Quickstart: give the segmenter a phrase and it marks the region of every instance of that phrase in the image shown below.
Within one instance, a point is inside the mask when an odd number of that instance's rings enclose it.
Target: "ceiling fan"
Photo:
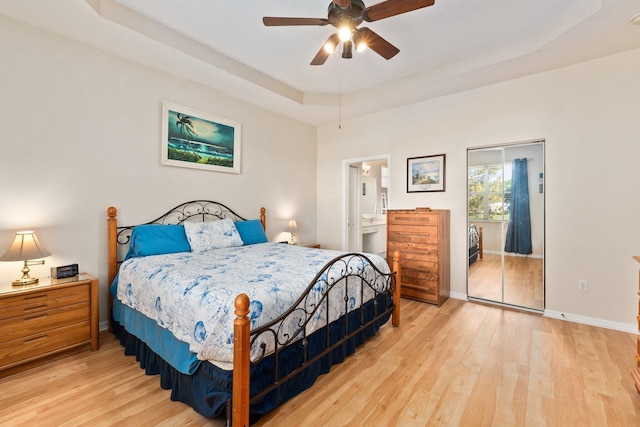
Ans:
[[[264,26],[324,26],[330,24],[340,30],[330,36],[311,62],[311,65],[322,65],[335,50],[339,44],[343,42],[342,58],[352,58],[352,51],[354,44],[357,51],[362,51],[368,47],[387,60],[393,57],[398,53],[399,49],[367,27],[357,28],[362,21],[373,22],[433,5],[436,0],[387,0],[366,8],[362,0],[333,0],[328,7],[328,18],[263,17]]]

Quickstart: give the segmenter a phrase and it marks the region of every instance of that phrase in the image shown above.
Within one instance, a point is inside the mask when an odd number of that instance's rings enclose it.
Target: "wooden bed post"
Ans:
[[[107,208],[108,247],[108,280],[110,284],[114,280],[117,273],[117,240],[116,236],[117,222],[117,210],[114,206]]]
[[[117,209],[112,206],[107,209],[108,247],[108,279],[107,290],[110,287],[117,273]],[[108,309],[109,323],[108,327],[111,332],[112,326],[112,320],[113,298],[111,292],[108,292]]]
[[[260,210],[260,222],[262,223],[263,229],[266,233],[266,210],[263,206]]]
[[[396,273],[396,285],[395,289],[393,293],[394,307],[392,314],[392,324],[394,327],[398,327],[400,323],[400,309],[401,287],[401,267],[400,263],[401,255],[399,251],[395,251],[394,253],[392,270]]]
[[[479,251],[479,258],[482,259],[483,259],[483,227],[481,226],[479,226],[479,241],[478,245]]]
[[[250,347],[249,343],[250,331],[250,322],[248,317],[250,300],[246,294],[239,294],[235,300],[234,341],[233,380],[232,405],[232,425],[235,427],[249,427],[249,416],[250,394],[249,384],[250,380]]]

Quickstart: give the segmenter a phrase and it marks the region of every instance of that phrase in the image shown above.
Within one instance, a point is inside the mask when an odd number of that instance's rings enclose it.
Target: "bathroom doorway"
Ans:
[[[367,252],[383,254],[386,252],[386,211],[389,199],[390,179],[390,154],[344,160],[344,210],[343,250],[358,252]]]

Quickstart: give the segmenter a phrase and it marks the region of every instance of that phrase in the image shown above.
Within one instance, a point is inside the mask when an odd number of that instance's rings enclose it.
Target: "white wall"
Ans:
[[[640,254],[640,229],[637,225],[640,212],[640,200],[638,196],[640,145],[638,126],[640,91],[640,49],[545,73],[342,122],[341,129],[334,125],[321,127],[318,131],[318,233],[322,246],[339,248],[342,241],[342,160],[391,152],[390,208],[410,208],[426,206],[451,210],[451,287],[453,292],[466,295],[466,148],[542,138],[546,139],[546,313],[565,313],[567,317],[632,331],[636,329],[638,265],[630,256]],[[446,193],[406,193],[406,158],[440,153],[446,153]],[[590,290],[584,293],[577,290],[578,279],[589,279]]]
[[[258,218],[260,206],[267,207],[267,232],[271,240],[288,239],[284,233],[288,219],[294,216],[299,223],[299,240],[314,241],[316,228],[316,143],[315,128],[244,103],[204,87],[128,61],[76,42],[44,32],[0,16],[0,50],[3,56],[0,71],[0,120],[2,132],[0,138],[0,255],[7,248],[17,230],[28,228],[36,230],[42,242],[52,253],[45,265],[31,268],[35,276],[46,277],[51,266],[77,262],[82,270],[98,275],[101,281],[101,320],[106,320],[106,210],[111,204],[119,209],[121,223],[130,224],[148,221],[181,202],[202,197],[221,201],[245,217]],[[242,122],[242,174],[230,174],[166,166],[160,164],[161,103],[165,100],[237,121]],[[0,280],[9,281],[19,277],[21,263],[0,263]]]

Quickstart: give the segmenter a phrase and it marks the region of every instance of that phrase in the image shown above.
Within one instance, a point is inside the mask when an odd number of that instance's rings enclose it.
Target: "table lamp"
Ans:
[[[0,256],[0,261],[10,262],[11,261],[24,261],[24,265],[22,269],[22,277],[12,282],[13,286],[23,286],[38,283],[38,278],[29,277],[30,265],[40,265],[44,264],[45,260],[34,261],[32,260],[47,257],[51,254],[39,241],[34,231],[18,231],[14,240],[4,255]]]
[[[295,245],[297,243],[296,240],[295,233],[297,229],[297,223],[295,219],[291,219],[289,222],[288,226],[291,237],[290,236],[289,244]]]

